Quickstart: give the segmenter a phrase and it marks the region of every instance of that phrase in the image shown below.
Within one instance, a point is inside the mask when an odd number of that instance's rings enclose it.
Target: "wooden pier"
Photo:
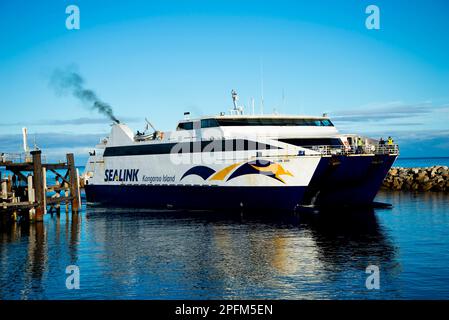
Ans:
[[[4,168],[9,173],[1,175],[1,191],[0,208],[1,222],[24,220],[38,222],[42,222],[44,214],[48,212],[59,214],[61,204],[65,204],[66,212],[68,212],[70,203],[72,213],[77,213],[81,208],[80,185],[79,174],[75,166],[74,155],[70,153],[66,155],[66,162],[60,163],[42,163],[41,150],[31,151],[24,159],[10,159],[2,153],[0,160],[0,168]],[[55,185],[47,185],[47,173],[50,172],[55,175]]]

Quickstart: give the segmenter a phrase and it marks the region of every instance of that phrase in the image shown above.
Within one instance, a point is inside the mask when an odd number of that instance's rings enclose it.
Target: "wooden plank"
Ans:
[[[62,169],[68,169],[68,165],[64,163],[60,163],[62,164],[43,164],[42,166],[46,168],[47,170],[51,170],[51,169],[55,170]]]
[[[69,183],[69,181],[67,179],[67,172],[66,175],[64,177],[56,171],[53,169],[48,169],[52,172],[58,177],[62,179],[62,181],[67,183],[68,185]]]
[[[5,209],[6,206],[6,209],[29,209],[34,207],[38,204],[27,202],[17,202],[13,203],[9,202],[9,203],[2,202],[1,204],[0,202],[0,210]]]
[[[6,170],[12,171],[16,170],[23,171],[32,171],[33,169],[33,164],[27,163],[8,163],[3,165],[1,164],[0,164],[1,166],[5,166]]]
[[[48,186],[47,189],[48,192],[56,192],[65,191],[67,188],[62,185],[50,185],[52,186]]]
[[[58,197],[60,198],[54,197],[47,197],[47,205],[55,204],[67,201],[70,201],[74,198],[71,196],[67,196],[69,197]]]

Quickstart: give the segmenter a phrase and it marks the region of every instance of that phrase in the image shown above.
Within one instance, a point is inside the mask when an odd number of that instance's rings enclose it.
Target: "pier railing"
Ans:
[[[397,144],[391,145],[375,145],[353,146],[348,146],[344,145],[340,146],[325,145],[313,146],[307,147],[320,153],[324,155],[335,155],[368,154],[382,155],[395,154],[399,154],[399,148]]]
[[[6,163],[10,162],[15,163],[31,163],[32,161],[32,157],[30,153],[26,153],[25,152],[21,153],[1,153],[0,156],[0,163]],[[41,156],[42,161],[46,162],[46,159],[47,161],[45,154]]]

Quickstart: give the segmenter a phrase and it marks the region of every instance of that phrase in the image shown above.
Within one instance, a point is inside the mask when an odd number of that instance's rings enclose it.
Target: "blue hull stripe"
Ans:
[[[183,209],[206,209],[210,210],[219,209],[231,209],[242,208],[259,209],[282,210],[293,210],[301,201],[306,187],[293,187],[289,186],[271,187],[236,187],[228,186],[224,187],[216,186],[166,186],[138,185],[134,186],[116,185],[86,185],[86,193],[87,201],[109,205],[128,207],[166,208]]]

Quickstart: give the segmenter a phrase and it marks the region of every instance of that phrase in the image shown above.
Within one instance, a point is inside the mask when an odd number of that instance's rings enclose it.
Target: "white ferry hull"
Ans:
[[[169,155],[134,155],[136,156],[105,157],[98,161],[92,158],[93,166],[93,175],[85,186],[87,201],[97,203],[114,206],[183,209],[243,209],[294,210],[301,202],[306,189],[314,174],[321,160],[321,156],[303,157],[272,157],[260,159],[244,159],[240,157],[224,160],[211,164],[174,164]]]

